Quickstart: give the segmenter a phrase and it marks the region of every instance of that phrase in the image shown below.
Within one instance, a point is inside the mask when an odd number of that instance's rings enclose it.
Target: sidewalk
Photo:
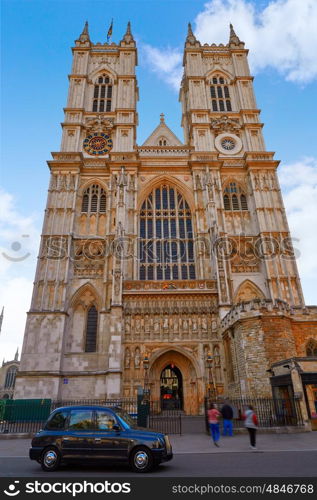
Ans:
[[[219,448],[215,447],[210,437],[206,434],[187,434],[182,436],[172,435],[170,437],[173,447],[174,454],[212,453],[250,453],[249,442],[249,436],[246,434],[238,434],[232,437],[221,437],[219,443]],[[262,452],[271,451],[269,452],[292,451],[317,451],[317,432],[301,432],[303,433],[279,434],[276,433],[272,434],[267,433],[263,434],[257,433],[257,451]]]
[[[249,442],[249,437],[245,434],[239,434],[232,437],[221,437],[219,444],[219,448],[215,447],[209,436],[204,433],[200,434],[170,435],[174,455],[183,454],[230,453],[250,453]],[[317,432],[304,432],[306,433],[283,434],[257,434],[257,452],[274,452],[289,451],[293,452],[300,451],[317,451]],[[10,439],[8,440],[0,440],[0,457],[28,457],[28,451],[31,443],[31,439]]]

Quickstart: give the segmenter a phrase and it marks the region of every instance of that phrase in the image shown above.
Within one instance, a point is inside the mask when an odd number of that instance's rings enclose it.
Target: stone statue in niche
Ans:
[[[131,329],[130,318],[128,317],[126,317],[125,322],[125,331],[128,333],[130,333]]]
[[[192,322],[192,331],[195,332],[197,331],[197,321],[195,317],[193,317]]]
[[[144,328],[146,332],[149,332],[149,317],[150,316],[146,315],[144,321]]]
[[[114,288],[115,295],[118,296],[120,292],[121,284],[121,272],[119,271],[115,271],[115,275],[114,277],[115,281]]]
[[[164,330],[168,329],[169,326],[168,317],[164,317],[163,324],[163,329],[166,329]]]
[[[134,362],[135,368],[140,368],[141,359],[140,350],[141,349],[137,348],[135,350]]]
[[[130,349],[128,348],[126,348],[125,355],[125,360],[124,365],[126,369],[130,368],[130,364],[131,358]]]
[[[183,320],[183,330],[186,331],[188,330],[188,320],[189,319],[185,318]]]
[[[176,317],[175,316],[172,320],[172,324],[174,332],[177,332],[178,330],[178,326],[179,326],[178,322],[178,318]]]
[[[141,319],[138,317],[137,316],[135,326],[136,332],[140,332],[141,328]]]
[[[158,333],[160,329],[159,320],[156,316],[154,320],[154,332]]]
[[[204,332],[207,332],[208,328],[208,324],[207,319],[204,315],[202,318],[201,324],[203,333]]]

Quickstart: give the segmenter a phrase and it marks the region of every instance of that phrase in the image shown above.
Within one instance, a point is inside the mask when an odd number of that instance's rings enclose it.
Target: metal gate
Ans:
[[[163,409],[160,401],[150,401],[149,410],[148,423],[148,427],[156,431],[168,434],[182,434],[182,411],[178,409]]]

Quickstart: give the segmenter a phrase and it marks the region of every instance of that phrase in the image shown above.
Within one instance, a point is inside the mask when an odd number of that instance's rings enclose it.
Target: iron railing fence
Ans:
[[[98,405],[112,407],[120,407],[128,413],[133,416],[137,416],[137,402],[136,398],[119,398],[115,399],[88,399],[82,400],[78,399],[74,400],[52,400],[51,411],[59,407],[67,406],[86,405]]]
[[[182,434],[182,416],[183,412],[179,409],[173,408],[167,408],[162,406],[161,401],[149,401],[149,408],[148,427],[156,431],[161,432],[167,434]]]
[[[113,399],[57,400],[50,400],[46,399],[40,400],[8,400],[5,405],[0,405],[0,433],[35,433],[43,427],[50,413],[57,408],[65,406],[86,405],[99,405],[111,407],[120,407],[136,419],[137,415],[137,401],[133,398],[122,398],[120,399]]]
[[[244,420],[243,415],[248,406],[251,405],[256,413],[259,423],[259,427],[267,428],[274,427],[297,426],[301,426],[304,424],[299,400],[295,399],[257,398],[237,398],[226,400],[233,410],[233,422],[235,428],[244,428]],[[207,412],[212,402],[219,411],[225,402],[224,401],[205,397],[205,407],[206,429],[209,430],[208,425],[208,417]]]

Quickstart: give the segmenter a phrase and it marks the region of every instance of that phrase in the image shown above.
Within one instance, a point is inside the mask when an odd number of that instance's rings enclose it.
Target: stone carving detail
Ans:
[[[90,277],[95,276],[95,277],[102,276],[104,267],[105,251],[105,242],[102,240],[75,240],[73,243],[73,256],[74,272],[76,276],[86,277]]]
[[[197,289],[202,290],[211,290],[216,291],[216,281],[193,280],[189,281],[185,280],[178,280],[174,282],[147,281],[125,281],[124,285],[124,289],[127,293],[128,291],[153,290],[161,291],[163,292],[167,290],[182,290],[187,289],[193,290]]]
[[[266,191],[271,190],[278,190],[278,187],[276,181],[275,175],[274,173],[266,172],[265,173],[259,172],[260,173],[256,173],[253,175],[254,183],[254,187],[256,191],[262,190]]]
[[[127,369],[131,368],[130,367],[131,356],[130,349],[127,347],[125,350],[124,367]]]
[[[184,298],[175,298],[168,300],[159,300],[153,297],[143,298],[139,297],[136,299],[132,298],[126,299],[124,303],[125,323],[125,333],[126,339],[149,339],[165,341],[172,341],[174,337],[181,338],[183,337],[196,340],[213,336],[213,330],[216,319],[217,303],[215,298],[198,297]]]
[[[217,135],[224,132],[230,132],[235,134],[238,135],[241,128],[241,126],[238,119],[234,119],[230,118],[226,115],[224,116],[216,119],[212,119],[211,122],[211,127],[214,131],[216,135]]]
[[[259,272],[259,261],[256,250],[254,246],[253,241],[245,240],[241,238],[237,240],[232,239],[231,237],[230,242],[232,246],[232,257],[230,261],[231,265],[231,269],[233,273],[246,272]]]
[[[136,347],[135,349],[134,360],[134,364],[135,368],[140,368],[141,360],[141,356],[139,347]]]
[[[114,126],[114,120],[110,118],[109,119],[105,119],[100,116],[96,117],[98,118],[87,118],[85,122],[85,127],[88,133],[96,133],[94,132],[101,133],[111,133],[112,130]]]

